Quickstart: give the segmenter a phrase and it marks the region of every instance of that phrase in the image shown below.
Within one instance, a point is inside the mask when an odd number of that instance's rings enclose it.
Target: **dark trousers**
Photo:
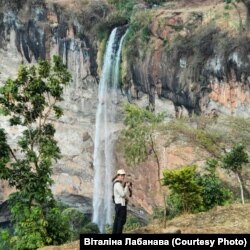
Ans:
[[[114,221],[112,234],[122,234],[124,224],[126,223],[127,213],[127,207],[120,204],[115,204],[115,217]]]

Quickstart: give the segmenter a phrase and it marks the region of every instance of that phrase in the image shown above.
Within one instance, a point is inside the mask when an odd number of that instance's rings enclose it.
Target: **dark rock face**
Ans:
[[[97,52],[93,38],[85,34],[84,27],[81,23],[81,13],[76,14],[72,19],[73,12],[70,16],[65,9],[56,4],[50,5],[46,5],[44,0],[37,1],[25,0],[20,1],[1,1],[0,10],[0,48],[5,49],[10,40],[11,32],[14,32],[15,36],[15,45],[18,52],[22,58],[23,63],[29,63],[37,61],[39,59],[50,59],[52,47],[56,45],[60,48],[52,53],[59,53],[63,58],[63,53],[68,54],[69,49],[70,40],[78,39],[80,41],[78,49],[90,63],[90,71],[91,75],[96,76],[97,65],[96,62],[96,54]]]
[[[7,200],[6,202],[0,203],[0,228],[4,228],[9,226],[10,224],[10,212],[9,210]]]
[[[166,11],[160,12],[150,25],[150,35],[146,42],[138,39],[128,46],[133,47],[133,52],[129,56],[130,63],[128,67],[128,74],[132,76],[137,89],[149,95],[149,102],[154,105],[156,94],[156,79],[160,78],[162,85],[160,98],[165,98],[172,101],[175,107],[176,111],[183,108],[187,110],[190,115],[194,113],[199,114],[208,112],[213,109],[230,114],[232,113],[245,116],[249,116],[249,100],[247,95],[243,103],[239,103],[235,105],[236,100],[233,100],[229,95],[233,96],[236,89],[242,97],[247,90],[249,94],[250,72],[249,68],[250,64],[250,39],[246,37],[233,37],[217,27],[209,25],[201,27],[200,15],[196,14],[194,19],[184,13],[174,13]],[[227,96],[228,101],[214,99],[214,90],[218,83],[221,93]],[[235,88],[231,92],[227,90],[227,86]],[[176,30],[181,26],[182,31]],[[187,22],[190,26],[184,26]],[[243,109],[244,104],[248,107]]]

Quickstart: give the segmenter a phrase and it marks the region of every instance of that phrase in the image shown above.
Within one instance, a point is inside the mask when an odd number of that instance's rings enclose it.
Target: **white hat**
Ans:
[[[125,175],[126,174],[124,169],[120,169],[117,171],[117,175]]]

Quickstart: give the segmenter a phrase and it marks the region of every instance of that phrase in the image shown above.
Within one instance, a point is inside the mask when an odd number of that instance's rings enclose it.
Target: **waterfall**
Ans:
[[[114,173],[115,165],[114,154],[115,132],[116,131],[115,124],[116,113],[117,105],[118,91],[117,91],[119,79],[119,68],[122,44],[125,34],[121,36],[121,33],[124,29],[115,28],[111,33],[106,48],[103,67],[99,85],[98,96],[99,99],[96,116],[94,151],[94,178],[93,201],[93,222],[97,224],[101,233],[105,232],[105,225],[112,225],[112,214],[113,210],[112,197],[112,178]]]

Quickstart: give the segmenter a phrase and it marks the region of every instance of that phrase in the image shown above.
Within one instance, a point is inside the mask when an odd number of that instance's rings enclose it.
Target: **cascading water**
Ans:
[[[101,233],[105,232],[105,225],[112,225],[112,211],[113,207],[111,198],[112,196],[112,176],[114,173],[114,168],[115,164],[114,155],[115,131],[116,131],[115,125],[118,91],[117,92],[119,77],[119,68],[122,44],[125,34],[121,36],[121,32],[123,32],[125,28],[121,29],[115,28],[111,33],[106,48],[103,67],[99,85],[99,91],[98,95],[99,101],[96,115],[96,119],[94,153],[94,179],[93,202],[93,222],[97,224]]]

